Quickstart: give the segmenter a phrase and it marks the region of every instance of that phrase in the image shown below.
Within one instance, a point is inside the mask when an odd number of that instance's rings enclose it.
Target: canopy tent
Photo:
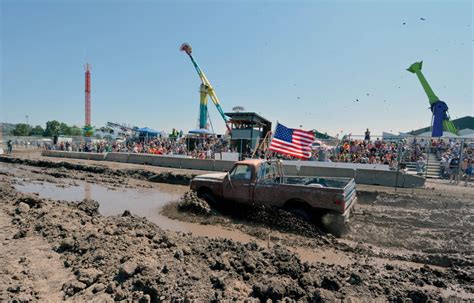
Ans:
[[[474,135],[474,130],[469,128],[465,128],[467,129],[463,129],[458,132],[459,136],[464,137],[467,135],[470,136]]]
[[[320,140],[316,140],[312,143],[311,148],[314,150],[321,148],[322,148],[326,149],[332,147],[324,143]]]
[[[474,132],[470,133],[467,133],[463,135],[460,136],[460,138],[462,138],[473,139],[474,137]]]
[[[399,140],[404,138],[400,135],[396,135],[391,133],[385,132],[383,132],[382,135],[382,139],[386,141],[395,140]]]
[[[145,127],[135,130],[137,131],[141,134],[139,135],[150,136],[155,136],[162,135],[162,132],[158,131],[152,129],[147,127]]]
[[[445,138],[457,138],[459,137],[455,134],[450,132],[444,131],[442,136],[440,137]],[[429,132],[424,132],[420,134],[416,135],[416,137],[425,137],[430,138],[432,137],[432,133],[428,131]]]
[[[214,133],[206,129],[193,129],[195,130],[191,130],[187,133],[191,134],[208,135],[214,135]]]
[[[399,132],[399,136],[402,138],[408,138],[413,136],[407,133]]]

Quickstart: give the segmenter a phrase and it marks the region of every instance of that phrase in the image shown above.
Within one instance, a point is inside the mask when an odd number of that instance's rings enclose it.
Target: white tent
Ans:
[[[467,136],[474,135],[474,131],[473,129],[465,128],[467,129],[463,129],[458,132],[459,134],[459,136],[463,137]]]
[[[470,133],[469,133],[462,135],[459,136],[462,138],[473,138],[474,140],[474,132]]]
[[[386,141],[387,140],[398,140],[402,138],[401,136],[386,132],[383,132],[382,135],[382,139]]]
[[[441,137],[444,138],[457,138],[459,137],[455,134],[450,132],[446,132],[446,130]],[[432,137],[432,133],[428,131],[415,136],[416,137],[421,137],[430,138]]]
[[[474,134],[474,129],[466,128],[464,129],[462,129],[458,132],[460,136],[468,135],[470,134]]]

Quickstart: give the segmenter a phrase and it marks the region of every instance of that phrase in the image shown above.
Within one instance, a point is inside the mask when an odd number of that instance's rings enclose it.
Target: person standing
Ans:
[[[463,161],[462,170],[465,174],[465,182],[464,186],[468,186],[468,182],[470,182],[473,170],[473,166],[472,159],[466,159]]]
[[[460,160],[458,156],[456,154],[451,160],[449,163],[450,173],[451,174],[450,179],[450,183],[459,184],[459,180],[460,178],[459,174],[460,166]]]
[[[8,140],[7,145],[7,153],[10,154],[12,153],[12,141],[10,140]]]
[[[370,132],[368,128],[367,129],[365,133],[365,141],[370,141]]]

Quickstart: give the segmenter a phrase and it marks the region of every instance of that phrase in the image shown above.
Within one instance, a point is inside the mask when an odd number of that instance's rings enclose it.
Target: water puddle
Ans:
[[[75,186],[67,186],[44,182],[38,182],[32,183],[20,182],[14,185],[16,190],[26,193],[36,193],[43,198],[48,198],[56,200],[75,201],[81,201],[84,199],[91,199],[99,202],[99,210],[102,215],[109,216],[122,214],[125,210],[129,210],[133,214],[140,216],[145,217],[162,228],[175,231],[181,231],[185,232],[189,231],[181,222],[170,219],[160,214],[161,208],[169,202],[178,200],[182,194],[176,192],[159,190],[146,188],[109,189],[100,185],[82,182]]]
[[[274,245],[274,243],[268,243],[240,231],[213,225],[203,225],[195,223],[185,222],[170,219],[160,213],[163,206],[180,198],[182,193],[178,191],[166,190],[166,188],[150,188],[141,189],[131,188],[109,189],[105,186],[83,182],[77,182],[77,186],[68,186],[46,182],[38,182],[32,181],[26,182],[22,181],[14,184],[16,190],[26,193],[37,193],[40,197],[68,201],[81,201],[84,199],[91,199],[99,202],[99,210],[101,214],[106,216],[119,215],[128,210],[136,215],[145,217],[152,222],[164,229],[175,231],[190,232],[194,235],[211,238],[225,238],[244,243],[255,241],[262,246]],[[315,254],[310,250],[302,248],[295,249],[289,248],[300,255],[304,261],[309,261],[313,262],[317,260],[330,263],[341,263],[340,261],[332,258],[322,258],[322,254]]]

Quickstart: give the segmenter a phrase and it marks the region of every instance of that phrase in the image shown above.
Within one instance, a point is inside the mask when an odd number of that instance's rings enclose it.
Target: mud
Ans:
[[[98,202],[87,199],[79,203],[41,198],[36,195],[18,192],[17,186],[48,182],[65,187],[76,187],[83,182],[93,182],[120,192],[120,187],[144,190],[150,187],[141,174],[115,173],[109,168],[100,173],[82,169],[70,169],[63,167],[9,165],[0,172],[1,255],[4,263],[0,268],[0,301],[56,301],[60,300],[105,302],[115,300],[150,302],[169,301],[238,301],[295,300],[316,302],[342,300],[357,302],[381,301],[404,302],[418,302],[474,299],[472,256],[472,207],[469,196],[457,195],[446,198],[445,202],[456,201],[444,208],[440,207],[445,199],[434,193],[412,196],[405,194],[375,193],[372,198],[362,199],[349,231],[341,240],[323,233],[319,229],[293,222],[288,229],[278,221],[295,220],[286,214],[264,209],[247,218],[235,217],[219,212],[203,215],[199,212],[179,211],[176,204],[166,206],[181,219],[204,224],[202,232],[212,231],[211,237],[198,237],[190,233],[166,231],[148,220],[128,211],[112,216],[102,216]],[[220,227],[222,235],[237,231],[250,235],[236,241],[217,236]],[[426,237],[430,229],[436,233],[437,237]],[[411,225],[397,235],[394,230]],[[256,242],[243,243],[254,237]],[[450,220],[449,215],[461,216]],[[426,238],[423,246],[417,243]]]
[[[178,213],[171,210],[176,206],[178,211],[185,215],[190,212],[199,215],[203,215],[207,219],[206,224],[222,223],[221,218],[226,218],[235,222],[243,222],[247,224],[253,224],[256,226],[268,228],[282,232],[297,234],[313,238],[321,237],[325,234],[315,225],[297,217],[289,212],[282,209],[255,205],[256,206],[249,206],[240,204],[236,204],[229,201],[219,201],[212,207],[203,199],[197,197],[196,193],[188,190],[181,198],[177,204],[170,204],[165,208],[164,213],[171,217],[178,219],[184,219]],[[198,219],[194,221],[205,222]]]
[[[210,215],[214,212],[206,201],[197,197],[197,194],[191,191],[187,191],[181,198],[177,205],[178,210],[182,212],[188,212],[200,215]]]
[[[183,210],[176,209],[176,205],[168,204],[162,212],[170,218],[204,224],[216,225],[239,230],[262,240],[272,239],[276,242],[288,246],[318,249],[322,246],[358,256],[367,256],[395,260],[400,260],[445,267],[460,266],[472,268],[474,264],[472,245],[474,241],[473,230],[472,203],[467,199],[451,202],[449,206],[443,205],[441,210],[437,208],[433,199],[424,197],[416,197],[400,194],[361,192],[360,197],[361,202],[341,238],[337,239],[332,235],[324,233],[315,225],[302,220],[283,210],[274,208],[237,206],[233,208],[215,206],[221,212],[213,212],[213,216],[190,216]],[[450,222],[429,221],[431,217],[437,220],[444,218]],[[453,215],[458,217],[450,219]]]
[[[469,277],[453,271],[442,272],[426,266],[416,270],[407,270],[391,266],[382,271],[372,266],[355,262],[348,267],[303,263],[296,255],[279,245],[266,249],[254,243],[243,244],[229,240],[194,237],[189,234],[166,232],[147,220],[125,212],[121,216],[107,217],[100,215],[98,202],[86,200],[80,203],[58,202],[18,193],[9,185],[2,181],[0,185],[3,212],[10,216],[12,224],[19,230],[19,235],[9,241],[15,241],[32,235],[42,237],[60,257],[62,264],[74,276],[68,281],[64,281],[61,287],[63,299],[80,300],[90,300],[94,298],[102,300],[132,300],[149,301],[193,299],[199,301],[206,300],[241,300],[245,298],[272,299],[317,300],[322,297],[331,299],[352,297],[385,298],[391,300],[416,299],[439,299],[439,294],[434,290],[421,290],[422,285],[431,285],[442,289],[454,285],[468,288]],[[35,295],[35,299],[45,299],[41,294],[21,285],[26,279],[19,281],[2,274],[7,286],[6,299],[12,299],[22,295]]]

